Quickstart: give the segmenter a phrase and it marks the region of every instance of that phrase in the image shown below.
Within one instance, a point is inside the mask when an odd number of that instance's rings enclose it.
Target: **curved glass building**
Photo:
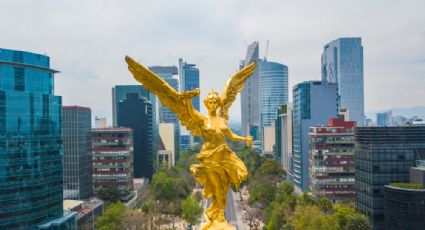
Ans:
[[[37,229],[39,225],[63,217],[63,190],[62,157],[61,122],[61,96],[54,96],[54,74],[58,72],[50,68],[50,60],[48,56],[15,50],[0,49],[0,229]]]
[[[262,147],[264,142],[263,133],[263,128],[268,126],[272,126],[272,124],[275,120],[277,116],[277,111],[280,106],[288,103],[288,67],[285,65],[279,63],[260,60],[258,66],[259,64],[259,74],[260,78],[259,82],[260,90],[259,88],[260,96],[259,100],[260,102],[260,131],[261,133]]]
[[[404,229],[421,230],[425,228],[425,190],[422,185],[422,189],[418,188],[405,188],[394,185],[384,185],[384,200],[385,220],[386,224],[385,229],[392,230]]]

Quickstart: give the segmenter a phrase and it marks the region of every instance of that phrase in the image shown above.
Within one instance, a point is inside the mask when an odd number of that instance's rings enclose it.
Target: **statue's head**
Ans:
[[[221,101],[220,97],[218,93],[214,91],[211,91],[203,101],[209,112],[210,111],[214,111],[221,107]]]

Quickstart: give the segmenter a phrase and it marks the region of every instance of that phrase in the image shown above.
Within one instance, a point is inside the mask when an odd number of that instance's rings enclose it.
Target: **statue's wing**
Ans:
[[[222,105],[221,112],[221,116],[227,120],[229,119],[228,112],[229,107],[231,106],[233,102],[236,98],[237,93],[241,92],[243,89],[246,81],[253,73],[256,66],[256,62],[253,62],[239,71],[230,78],[227,82],[221,96]]]
[[[183,92],[185,93],[178,92],[174,89],[165,81],[142,65],[136,62],[127,55],[125,59],[128,64],[128,68],[138,82],[142,83],[144,87],[152,93],[158,96],[159,99],[162,104],[167,107],[176,114],[182,125],[186,126],[188,130],[190,130],[194,136],[202,136],[203,131],[205,126],[204,122],[206,117],[193,108],[191,97],[199,95],[199,90],[190,92],[191,93]]]

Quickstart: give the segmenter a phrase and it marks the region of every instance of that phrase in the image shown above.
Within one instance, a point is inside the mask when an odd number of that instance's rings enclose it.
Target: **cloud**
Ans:
[[[93,0],[55,1],[24,1],[4,0],[2,4],[0,43],[2,47],[48,54],[51,58],[52,67],[61,71],[56,80],[56,92],[63,96],[64,104],[80,104],[92,107],[93,111],[111,111],[111,87],[117,84],[136,84],[129,74],[123,59],[126,54],[132,55],[146,65],[176,65],[180,57],[191,63],[197,64],[201,74],[201,90],[206,93],[210,88],[221,89],[229,75],[237,69],[239,60],[244,58],[246,50],[245,42],[260,41],[260,55],[265,55],[265,41],[270,39],[268,59],[286,64],[289,68],[289,89],[298,82],[320,78],[320,57],[323,47],[326,43],[339,37],[358,36],[363,38],[365,69],[365,90],[366,110],[380,110],[386,108],[423,105],[421,90],[424,86],[423,71],[419,66],[416,70],[405,60],[417,60],[422,63],[425,51],[424,14],[425,2],[420,0],[405,2],[393,0],[385,1],[343,1],[334,0],[316,1],[241,1],[197,1],[193,0],[171,1]],[[240,118],[240,105],[238,101],[232,106],[231,115],[234,120]],[[383,86],[403,91],[403,100],[398,100],[398,93],[378,90]]]

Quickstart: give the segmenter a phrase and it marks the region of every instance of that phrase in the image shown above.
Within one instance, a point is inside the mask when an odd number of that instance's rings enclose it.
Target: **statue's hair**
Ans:
[[[219,104],[219,107],[221,107],[221,99],[218,93],[214,91],[213,91],[209,93],[208,94],[206,98],[205,98],[203,102],[206,103],[211,100],[213,100]]]

